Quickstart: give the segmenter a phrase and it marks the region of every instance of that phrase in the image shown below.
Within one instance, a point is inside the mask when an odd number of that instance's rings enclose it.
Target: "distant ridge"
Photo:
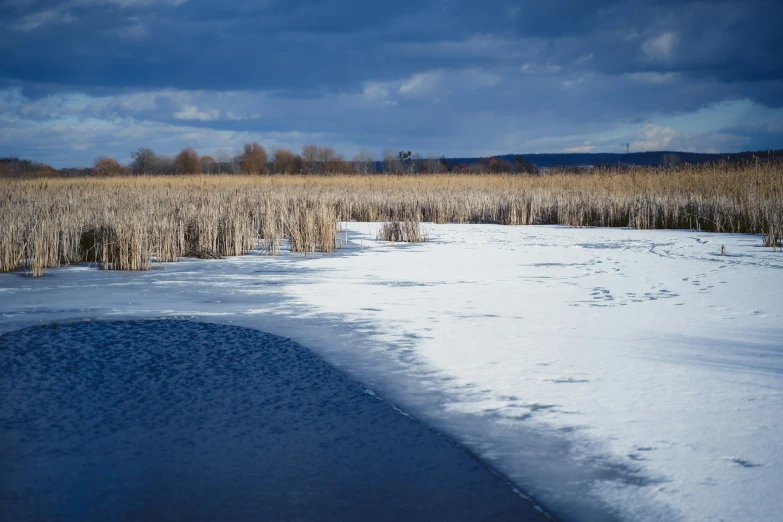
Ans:
[[[673,161],[678,162],[695,164],[722,161],[753,161],[757,158],[763,161],[774,158],[783,160],[783,149],[776,150],[752,151],[734,153],[699,153],[675,151],[657,151],[629,153],[563,153],[541,154],[509,154],[494,156],[512,162],[519,156],[523,156],[527,161],[539,167],[591,165],[595,166],[604,165],[615,165],[620,164],[650,166],[662,165]],[[479,158],[446,158],[451,165],[478,163]]]

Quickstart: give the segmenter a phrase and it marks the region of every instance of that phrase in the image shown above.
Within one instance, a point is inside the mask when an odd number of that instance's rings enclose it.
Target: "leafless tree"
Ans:
[[[401,173],[401,161],[398,157],[397,153],[395,153],[393,149],[388,148],[383,151],[383,169],[385,173],[390,174],[394,174]]]
[[[209,155],[201,157],[200,164],[201,162],[201,172],[207,174],[213,174],[217,173],[217,164],[214,158]]]
[[[139,174],[152,173],[156,172],[157,164],[157,155],[149,148],[142,147],[131,153],[132,161],[129,168],[135,173]]]
[[[303,168],[302,157],[287,149],[275,149],[273,152],[273,160],[272,158],[273,172],[276,174],[297,174],[302,172]]]
[[[303,145],[301,156],[303,163],[305,173],[310,174],[317,173],[319,149],[316,145],[313,144]]]
[[[667,168],[675,168],[681,164],[681,159],[679,155],[675,153],[666,153],[662,155],[662,165]]]
[[[244,149],[240,150],[235,150],[229,161],[227,172],[237,175],[243,173],[242,166],[242,162],[244,158]]]
[[[195,174],[201,172],[201,167],[199,155],[197,153],[193,148],[189,147],[182,150],[174,159],[174,169],[177,174]]]
[[[342,167],[343,160],[342,156],[336,154],[334,150],[330,147],[319,147],[317,153],[320,174],[335,174],[344,169]]]
[[[375,160],[372,154],[365,149],[363,149],[352,158],[354,171],[359,174],[369,174],[375,172]]]
[[[241,161],[241,168],[244,173],[254,173],[263,174],[267,173],[267,153],[263,146],[256,142],[244,144],[244,150]]]
[[[101,156],[103,157],[96,158],[93,169],[99,175],[116,175],[125,173],[125,168],[120,165],[115,159]]]
[[[405,170],[407,174],[415,174],[421,172],[423,169],[423,156],[418,153],[414,153],[409,160],[405,163]]]
[[[217,173],[223,173],[228,171],[229,165],[231,161],[231,155],[223,149],[220,149],[216,155],[216,169]]]
[[[176,173],[174,159],[173,157],[165,155],[156,155],[155,158],[154,168],[151,172],[159,174],[172,174]]]
[[[435,158],[429,157],[424,161],[427,174],[437,174],[443,172],[443,164],[439,158]]]

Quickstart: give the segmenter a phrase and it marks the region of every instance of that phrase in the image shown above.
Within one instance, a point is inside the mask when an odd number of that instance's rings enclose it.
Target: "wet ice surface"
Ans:
[[[779,520],[783,507],[783,448],[779,437],[783,423],[783,251],[762,248],[759,236],[703,233],[681,230],[573,229],[547,226],[429,225],[430,244],[393,246],[374,242],[376,224],[350,223],[348,249],[306,260],[288,253],[278,257],[255,255],[211,261],[188,260],[142,273],[116,273],[83,266],[49,270],[42,280],[0,273],[0,333],[32,325],[77,318],[183,317],[244,326],[294,339],[412,415],[469,448],[561,521],[738,521]]]
[[[183,321],[146,321],[65,323],[16,331],[0,337],[0,520],[68,520],[91,521],[137,520],[545,520],[515,492],[509,484],[463,450],[387,404],[312,353],[289,340],[244,328]]]

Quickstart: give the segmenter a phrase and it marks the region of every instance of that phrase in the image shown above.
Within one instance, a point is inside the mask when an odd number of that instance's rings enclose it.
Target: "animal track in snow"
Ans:
[[[755,463],[745,459],[735,457],[724,459],[744,468],[748,468],[761,467],[761,464]]]

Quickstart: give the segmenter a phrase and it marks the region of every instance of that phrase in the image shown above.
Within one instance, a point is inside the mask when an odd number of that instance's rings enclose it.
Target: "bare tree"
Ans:
[[[156,155],[155,160],[154,167],[151,172],[159,174],[175,174],[174,160],[171,156],[161,155]]]
[[[317,159],[319,166],[319,172],[323,174],[335,174],[344,169],[342,168],[343,158],[339,155],[330,147],[319,147],[317,150]]]
[[[438,158],[429,157],[425,161],[425,166],[427,174],[437,174],[443,172],[443,165],[442,161]]]
[[[210,155],[202,156],[200,162],[201,164],[201,173],[212,174],[218,173],[216,160]]]
[[[350,162],[346,162],[343,156],[339,154],[335,154],[330,161],[328,171],[332,174],[349,174],[351,171],[351,167]]]
[[[272,165],[274,174],[297,174],[303,171],[303,163],[301,157],[288,149],[274,149],[273,154]]]
[[[246,173],[254,173],[263,174],[267,173],[267,153],[263,146],[256,142],[244,144],[244,151],[241,157],[241,162],[240,162],[242,171]]]
[[[152,173],[156,172],[157,164],[158,163],[156,154],[150,148],[141,147],[137,151],[131,152],[132,161],[130,167],[133,172],[139,174]]]
[[[323,173],[329,173],[328,170],[329,164],[335,156],[335,152],[332,148],[328,147],[318,147],[316,154],[317,161],[319,164],[319,170]]]
[[[93,168],[96,173],[100,175],[116,175],[124,173],[125,170],[115,159],[102,156],[96,159]]]
[[[234,152],[230,159],[227,170],[230,173],[237,175],[243,172],[242,168],[242,164],[244,157],[244,149],[232,151]]]
[[[312,144],[303,146],[301,158],[304,172],[308,174],[334,174],[347,171],[348,169],[342,156],[338,154],[330,147],[319,147]]]
[[[363,149],[352,158],[354,171],[359,174],[369,174],[375,172],[375,160],[372,154],[365,149]]]
[[[395,174],[401,172],[401,164],[397,154],[392,149],[388,148],[383,151],[383,169],[385,173],[391,174]]]
[[[681,159],[679,155],[675,153],[666,153],[662,155],[662,165],[665,167],[670,169],[679,166],[681,163]]]
[[[303,145],[301,156],[303,163],[305,173],[310,174],[317,173],[319,149],[316,145],[313,144]]]
[[[406,166],[406,173],[411,174],[415,174],[424,171],[423,160],[423,156],[418,153],[413,153],[410,157]]]
[[[218,174],[226,172],[230,172],[231,155],[223,149],[222,149],[217,152],[216,157],[216,170]]]
[[[189,147],[182,150],[174,159],[174,169],[177,174],[196,174],[201,172],[201,167],[199,155],[197,153],[193,148]]]

